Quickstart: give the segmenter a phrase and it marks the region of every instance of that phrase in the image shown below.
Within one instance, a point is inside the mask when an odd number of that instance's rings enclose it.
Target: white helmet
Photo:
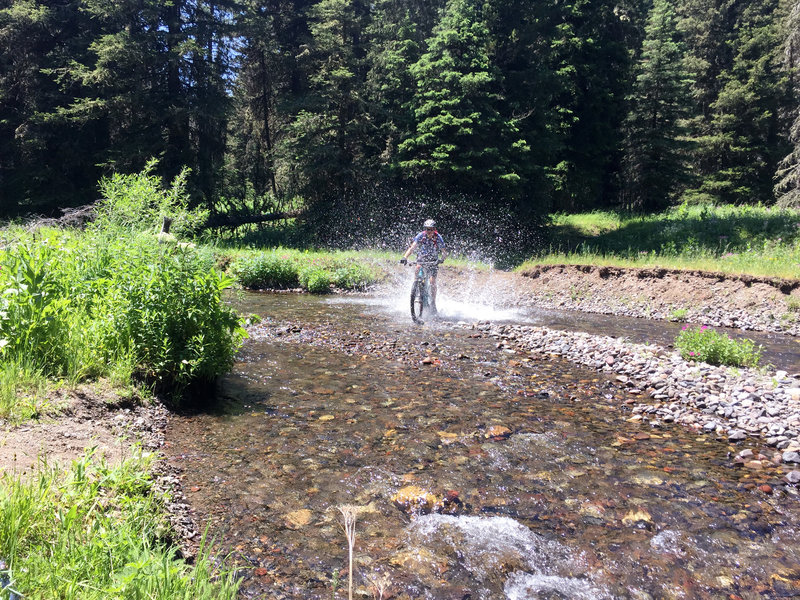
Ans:
[[[432,219],[428,219],[423,223],[423,228],[428,228],[435,229],[436,227],[436,222]]]

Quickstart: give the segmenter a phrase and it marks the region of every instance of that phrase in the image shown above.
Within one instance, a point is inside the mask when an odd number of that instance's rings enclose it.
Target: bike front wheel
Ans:
[[[427,301],[425,287],[423,281],[415,281],[412,287],[410,298],[410,307],[412,319],[415,322],[421,322],[422,320],[423,313],[427,307]]]

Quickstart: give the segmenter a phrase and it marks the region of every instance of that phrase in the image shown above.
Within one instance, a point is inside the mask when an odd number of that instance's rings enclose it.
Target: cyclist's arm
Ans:
[[[413,241],[409,248],[406,251],[403,256],[404,259],[407,259],[410,255],[410,254],[414,252],[418,245],[416,241]]]

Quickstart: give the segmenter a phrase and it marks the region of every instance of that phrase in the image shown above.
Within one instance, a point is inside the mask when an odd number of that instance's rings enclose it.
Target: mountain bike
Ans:
[[[423,314],[430,314],[436,312],[435,305],[432,300],[429,270],[439,264],[439,261],[421,262],[421,261],[414,264],[419,267],[416,270],[414,282],[413,281],[410,297],[410,307],[412,319],[415,323],[423,323],[422,318]]]

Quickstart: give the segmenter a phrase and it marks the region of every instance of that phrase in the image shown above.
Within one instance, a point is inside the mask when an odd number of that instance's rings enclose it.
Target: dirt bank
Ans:
[[[662,320],[682,320],[692,323],[780,333],[800,337],[800,280],[770,279],[745,276],[729,277],[722,274],[661,269],[638,269],[573,265],[542,265],[520,273],[508,273],[493,271],[473,271],[444,264],[441,288],[455,294],[475,294],[477,290],[491,290],[493,295],[511,305],[574,310]]]
[[[158,453],[164,444],[164,433],[169,412],[160,401],[144,401],[136,396],[124,395],[100,382],[51,392],[48,397],[49,410],[38,419],[15,425],[0,420],[0,476],[20,476],[24,478],[34,473],[40,464],[63,468],[93,448],[96,457],[104,457],[109,464],[116,464],[132,456],[140,446],[144,451]],[[197,528],[186,504],[176,475],[163,461],[156,463],[154,475],[156,489],[169,495],[170,501],[166,509],[176,534],[182,539],[181,550],[190,557],[196,550],[196,543],[199,539]]]

